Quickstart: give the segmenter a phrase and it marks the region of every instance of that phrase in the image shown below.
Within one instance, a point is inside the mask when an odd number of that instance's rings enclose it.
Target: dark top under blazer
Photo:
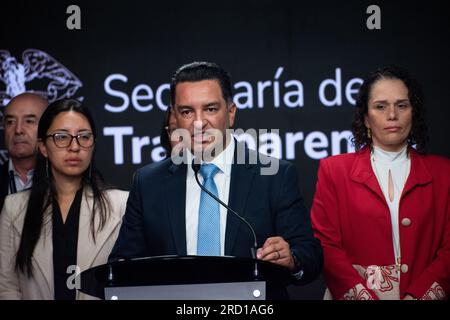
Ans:
[[[68,212],[65,223],[63,220],[60,207],[56,199],[53,200],[52,211],[53,266],[54,282],[54,296],[55,300],[76,300],[76,292],[75,288],[69,288],[67,279],[73,275],[68,267],[77,265],[78,239],[79,220],[83,189],[81,187],[77,192]],[[81,252],[84,249],[80,248]]]

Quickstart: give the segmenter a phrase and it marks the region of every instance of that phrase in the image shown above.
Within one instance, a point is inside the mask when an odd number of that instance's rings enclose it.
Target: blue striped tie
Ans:
[[[220,235],[220,212],[219,203],[204,191],[201,191],[200,204],[199,210],[198,225],[197,255],[216,256],[221,256]],[[214,176],[220,169],[213,164],[203,164],[200,169],[200,172],[204,179],[203,186],[209,191],[217,197],[218,197],[218,193],[216,185],[214,181]]]

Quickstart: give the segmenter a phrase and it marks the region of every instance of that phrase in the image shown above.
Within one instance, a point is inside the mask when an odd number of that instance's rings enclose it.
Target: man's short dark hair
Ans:
[[[177,84],[183,82],[195,82],[205,80],[216,80],[219,82],[224,100],[228,103],[232,103],[232,91],[230,75],[220,66],[212,62],[191,62],[193,63],[186,64],[182,66],[176,71],[171,80],[170,89],[171,101],[171,105],[175,106],[175,92]]]

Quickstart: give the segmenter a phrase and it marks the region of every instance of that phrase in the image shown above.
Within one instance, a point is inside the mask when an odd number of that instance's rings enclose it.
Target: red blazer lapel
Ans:
[[[356,153],[354,163],[350,173],[350,178],[355,182],[363,184],[379,197],[381,200],[385,201],[385,198],[380,187],[377,179],[373,171],[370,161],[370,148],[367,147]]]
[[[432,181],[432,177],[424,163],[423,156],[418,153],[413,148],[409,148],[409,155],[411,159],[411,167],[409,175],[404,187],[402,195],[402,198],[414,188],[419,185],[424,185]]]

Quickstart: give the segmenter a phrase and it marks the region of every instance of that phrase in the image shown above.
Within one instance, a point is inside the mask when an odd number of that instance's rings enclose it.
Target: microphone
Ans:
[[[224,207],[229,211],[233,213],[236,217],[246,225],[251,232],[254,242],[253,247],[250,248],[251,252],[252,258],[256,260],[256,251],[258,247],[256,234],[253,228],[248,221],[232,209],[213,194],[201,184],[198,178],[198,173],[200,169],[200,164],[195,163],[195,157],[192,162],[192,168],[194,172],[196,181],[200,188]],[[255,267],[253,273],[255,279],[259,279],[259,272],[257,262],[255,262]]]

